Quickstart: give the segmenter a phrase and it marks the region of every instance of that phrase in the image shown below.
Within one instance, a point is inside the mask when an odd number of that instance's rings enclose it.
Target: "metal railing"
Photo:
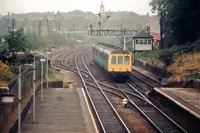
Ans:
[[[3,125],[4,121],[8,120],[8,117],[11,112],[15,109],[17,108],[18,104],[18,74],[17,77],[16,77],[9,83],[8,88],[9,86],[9,90],[13,95],[14,93],[14,102],[10,104],[4,104],[0,102],[0,128]],[[29,93],[29,94],[33,92],[33,71],[28,71],[28,69],[22,69],[21,78],[21,90],[22,102],[24,97]],[[41,62],[38,60],[36,63],[36,83],[41,81]],[[43,68],[45,72],[43,74],[44,79],[42,79],[46,82],[45,78],[46,68],[46,62],[44,62]]]

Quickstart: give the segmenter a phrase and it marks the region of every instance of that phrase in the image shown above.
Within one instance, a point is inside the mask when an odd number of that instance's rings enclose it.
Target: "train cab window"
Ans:
[[[130,63],[130,57],[129,56],[125,56],[124,59],[124,64],[129,65]]]
[[[122,56],[118,56],[118,64],[123,64],[123,57]]]
[[[116,56],[111,56],[111,64],[116,64]]]
[[[150,39],[148,39],[148,44],[152,44],[152,40]]]

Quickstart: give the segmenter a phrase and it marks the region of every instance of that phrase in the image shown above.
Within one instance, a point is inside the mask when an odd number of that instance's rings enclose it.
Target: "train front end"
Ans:
[[[112,53],[114,54],[109,54],[108,71],[111,75],[112,75],[113,79],[120,81],[126,81],[129,76],[129,75],[132,71],[132,54],[128,53]]]

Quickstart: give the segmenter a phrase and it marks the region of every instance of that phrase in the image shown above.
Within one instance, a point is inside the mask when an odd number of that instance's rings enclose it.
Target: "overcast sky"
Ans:
[[[52,11],[57,12],[58,10],[61,12],[67,12],[72,11],[78,9],[84,11],[91,11],[94,13],[98,13],[100,8],[101,2],[101,0],[0,0],[0,14],[6,14],[9,12],[18,13],[37,12],[41,12]],[[148,3],[151,1],[149,0],[103,0],[105,11],[111,10],[109,11],[133,11],[137,13],[142,15],[147,13],[152,14],[151,12],[151,8]]]

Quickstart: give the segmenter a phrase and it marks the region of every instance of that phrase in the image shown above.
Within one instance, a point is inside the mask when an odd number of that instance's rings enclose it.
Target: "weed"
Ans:
[[[69,83],[68,82],[64,82],[63,87],[65,88],[69,88]]]

